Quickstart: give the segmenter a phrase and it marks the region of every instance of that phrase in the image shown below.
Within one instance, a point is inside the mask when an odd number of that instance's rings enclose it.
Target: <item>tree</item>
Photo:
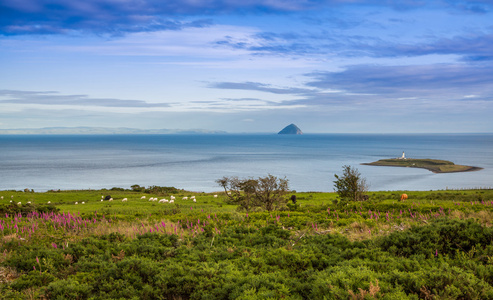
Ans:
[[[357,168],[354,168],[348,165],[343,165],[343,173],[340,177],[336,174],[334,175],[336,179],[334,182],[336,191],[340,197],[340,198],[348,200],[359,201],[367,199],[366,193],[368,188],[366,182],[366,180],[362,177]]]
[[[287,201],[284,196],[289,192],[288,183],[288,179],[278,178],[269,174],[268,176],[255,179],[251,178],[243,179],[236,177],[224,177],[215,181],[223,187],[228,198],[228,203],[234,204],[238,205],[240,210],[250,211],[258,207],[270,211],[282,208],[286,205]]]
[[[131,186],[132,191],[137,192],[143,192],[145,191],[145,187],[143,187],[139,186],[141,185],[135,184]]]
[[[225,191],[228,198],[227,203],[238,205],[240,210],[250,211],[259,204],[255,202],[254,192],[256,181],[252,179],[240,179],[237,177],[224,177],[215,181],[226,190]]]

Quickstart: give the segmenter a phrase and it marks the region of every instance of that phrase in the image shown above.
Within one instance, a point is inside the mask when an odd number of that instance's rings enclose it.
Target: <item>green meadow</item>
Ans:
[[[493,190],[394,191],[390,192],[370,192],[368,201],[354,202],[341,201],[335,193],[292,193],[286,196],[296,195],[297,201],[278,211],[257,211],[246,213],[227,203],[225,193],[197,193],[171,188],[150,190],[122,189],[36,192],[32,191],[0,191],[0,295],[5,299],[493,299]],[[174,203],[160,203],[161,198],[170,200],[173,195]],[[402,193],[409,195],[406,201],[399,201]],[[111,195],[112,201],[100,199]]]

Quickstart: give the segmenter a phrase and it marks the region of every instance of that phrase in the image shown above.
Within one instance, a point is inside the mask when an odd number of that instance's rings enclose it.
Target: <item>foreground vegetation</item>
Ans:
[[[12,191],[0,191],[0,239],[0,295],[6,299],[279,299],[493,299],[493,190],[407,192],[408,201],[399,202],[401,192],[370,192],[368,201],[343,201],[333,193],[296,193],[297,204],[290,202],[283,210],[239,212],[236,205],[227,204],[224,192],[213,195],[166,188],[142,189],[133,186],[132,190],[66,191],[41,193]],[[177,198],[173,204],[148,201],[151,197],[170,199],[170,194]],[[110,196],[114,201],[101,201],[101,197]],[[194,195],[197,202],[189,200]]]
[[[426,169],[435,173],[445,173],[460,172],[477,171],[483,168],[461,165],[457,165],[452,162],[444,160],[428,159],[402,159],[396,158],[398,159],[385,159],[379,160],[375,162],[370,163],[366,163],[363,165],[386,166],[403,167],[422,168]]]

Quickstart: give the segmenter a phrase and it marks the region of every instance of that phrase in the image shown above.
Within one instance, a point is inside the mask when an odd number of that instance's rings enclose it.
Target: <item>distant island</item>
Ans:
[[[464,172],[477,171],[483,169],[479,167],[461,165],[457,165],[452,162],[444,160],[430,159],[419,159],[405,158],[405,154],[403,153],[402,157],[398,158],[377,160],[379,161],[368,163],[364,163],[361,165],[386,166],[401,167],[422,168],[426,169],[434,173],[443,173]]]
[[[294,124],[290,124],[281,130],[278,134],[292,134],[299,135],[303,134],[301,130]]]

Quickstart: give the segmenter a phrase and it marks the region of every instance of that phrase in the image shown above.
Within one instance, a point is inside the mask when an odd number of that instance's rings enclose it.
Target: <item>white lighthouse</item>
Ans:
[[[400,159],[406,159],[404,150]]]

